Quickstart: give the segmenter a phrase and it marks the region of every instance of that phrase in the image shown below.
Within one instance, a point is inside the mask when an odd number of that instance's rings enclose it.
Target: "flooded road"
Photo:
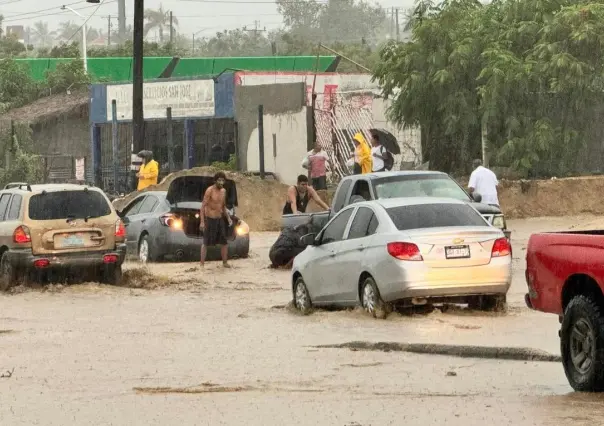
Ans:
[[[354,342],[407,343],[525,348],[558,355],[558,317],[530,311],[524,305],[524,248],[530,232],[566,229],[594,218],[560,218],[509,221],[514,233],[514,281],[508,297],[510,309],[507,315],[484,314],[460,309],[424,314],[393,314],[384,321],[374,320],[358,310],[329,312],[320,310],[304,318],[285,307],[291,298],[289,272],[268,269],[267,251],[277,234],[252,234],[252,258],[234,261],[232,270],[224,270],[219,263],[209,263],[203,272],[194,263],[154,264],[148,268],[156,278],[140,285],[154,288],[115,288],[94,284],[38,289],[22,289],[13,295],[0,295],[0,376],[0,425],[240,425],[384,425],[405,423],[413,425],[524,425],[597,424],[604,412],[600,396],[572,394],[559,362],[454,357],[397,351],[385,344],[378,347],[318,347]]]

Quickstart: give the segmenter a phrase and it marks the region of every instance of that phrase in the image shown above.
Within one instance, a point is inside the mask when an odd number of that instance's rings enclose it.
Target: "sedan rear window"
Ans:
[[[47,220],[66,219],[70,218],[77,219],[81,219],[105,216],[111,214],[111,209],[108,202],[102,194],[96,191],[87,191],[79,190],[77,191],[71,191],[49,192],[32,196],[29,201],[29,217],[33,220]]]
[[[418,205],[403,206],[386,209],[389,215],[398,230],[408,230],[426,228],[458,226],[489,226],[484,220],[479,213],[469,206],[464,204],[422,204]]]

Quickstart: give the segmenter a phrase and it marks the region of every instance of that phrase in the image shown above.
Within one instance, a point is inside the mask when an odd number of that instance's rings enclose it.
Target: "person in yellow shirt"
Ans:
[[[149,186],[157,184],[159,172],[159,166],[157,161],[153,160],[153,152],[144,150],[136,154],[143,159],[143,163],[141,166],[139,171],[136,176],[139,178],[138,183],[137,190],[139,191]]]
[[[362,133],[358,131],[353,138],[353,142],[355,146],[355,150],[351,157],[354,158],[354,174],[362,174],[371,173],[372,171],[373,162],[371,153],[371,149],[368,143]]]

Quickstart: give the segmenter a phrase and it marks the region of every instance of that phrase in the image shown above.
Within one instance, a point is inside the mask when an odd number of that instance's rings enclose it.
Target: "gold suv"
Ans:
[[[119,284],[122,276],[122,266],[126,253],[124,225],[106,195],[98,188],[74,184],[54,184],[32,185],[24,183],[12,183],[0,191],[0,291],[4,291],[16,284],[18,278],[34,273],[39,276],[49,276],[55,273],[69,272],[82,276],[91,276],[96,280],[109,284]]]

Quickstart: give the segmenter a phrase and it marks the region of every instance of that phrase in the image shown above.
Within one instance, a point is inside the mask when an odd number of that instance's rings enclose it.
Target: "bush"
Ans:
[[[228,162],[213,162],[210,166],[223,170],[232,171],[236,171],[237,169],[237,160],[235,154],[231,154]]]

